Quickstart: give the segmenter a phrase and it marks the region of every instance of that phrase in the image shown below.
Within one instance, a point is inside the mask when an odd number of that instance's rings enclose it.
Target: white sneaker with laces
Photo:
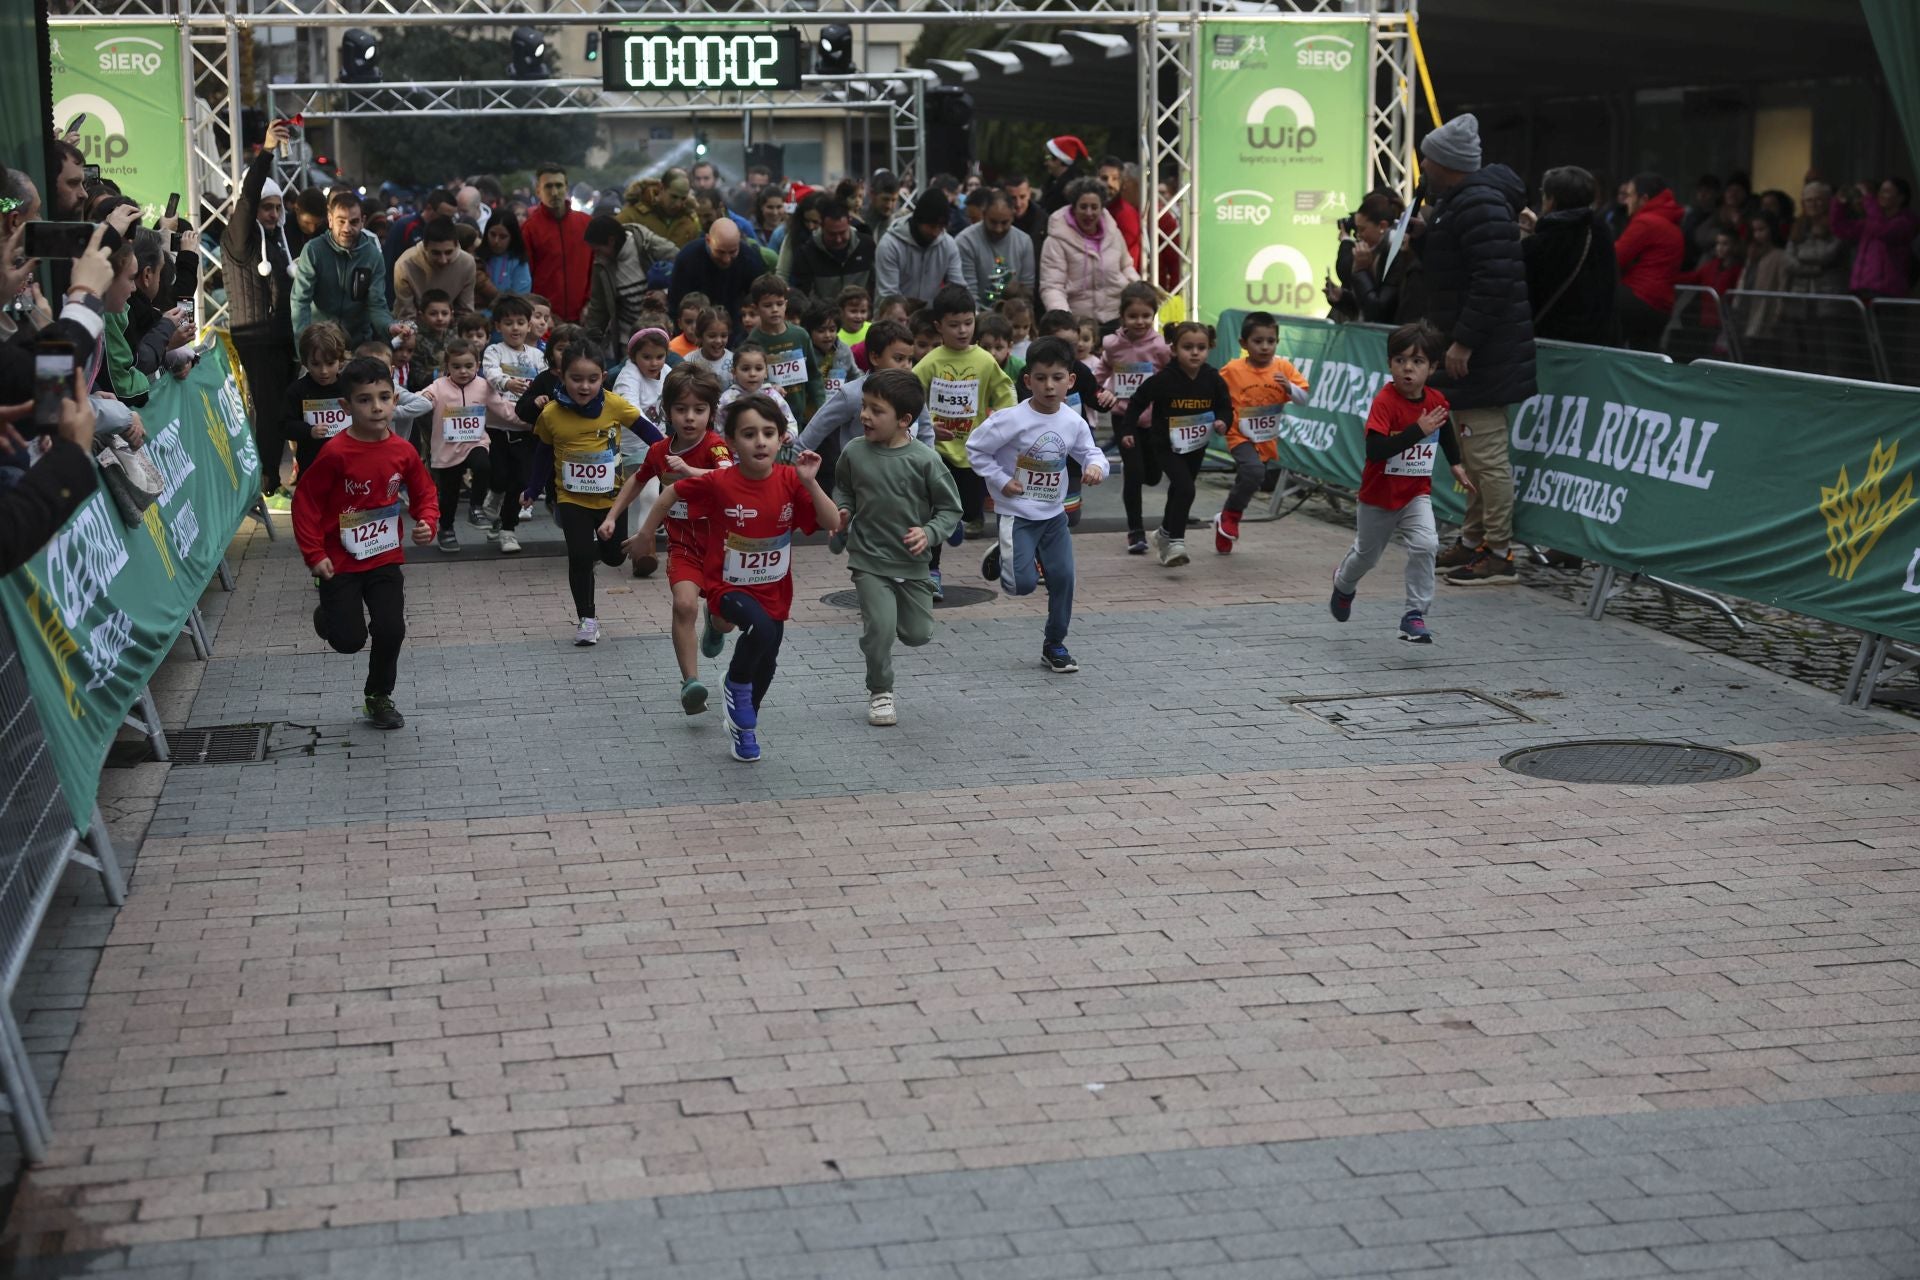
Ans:
[[[581,619],[574,641],[575,645],[580,647],[596,645],[600,637],[600,630],[597,618]]]
[[[500,530],[498,536],[498,544],[501,554],[519,554],[522,549],[521,544],[515,532],[510,530]]]
[[[869,705],[869,724],[875,726],[892,726],[897,724],[897,713],[894,693],[889,692],[871,693]]]

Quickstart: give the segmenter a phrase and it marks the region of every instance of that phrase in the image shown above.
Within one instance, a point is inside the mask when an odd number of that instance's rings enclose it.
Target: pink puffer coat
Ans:
[[[1139,279],[1120,229],[1110,213],[1102,212],[1102,234],[1097,244],[1082,233],[1069,206],[1057,210],[1049,217],[1039,263],[1040,296],[1044,310],[1066,309],[1078,315],[1090,315],[1104,324],[1119,317],[1121,292],[1128,283]]]

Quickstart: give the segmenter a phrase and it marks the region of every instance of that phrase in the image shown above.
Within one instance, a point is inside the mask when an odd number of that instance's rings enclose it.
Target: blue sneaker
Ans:
[[[724,647],[724,633],[717,629],[710,611],[703,606],[704,624],[703,634],[700,643],[700,651],[706,658],[718,658]]]
[[[1337,585],[1337,571],[1336,580],[1332,591],[1329,608],[1334,619],[1341,622],[1349,620],[1356,593],[1340,591]]]
[[[967,535],[966,527],[963,521],[956,521],[955,526],[946,539],[947,545],[955,547],[961,546]]]
[[[1402,639],[1408,642],[1420,644],[1432,644],[1434,639],[1425,622],[1422,613],[1409,611],[1400,619],[1399,630]]]
[[[743,762],[757,762],[762,754],[756,737],[757,715],[754,707],[752,686],[727,680],[724,684],[724,697],[727,726],[731,741],[730,753],[733,759]]]
[[[937,568],[928,570],[932,586],[932,599],[936,602],[942,602],[944,598],[944,592],[941,571]]]
[[[1042,656],[1043,665],[1051,674],[1069,674],[1078,672],[1079,668],[1077,663],[1063,644],[1043,645]]]

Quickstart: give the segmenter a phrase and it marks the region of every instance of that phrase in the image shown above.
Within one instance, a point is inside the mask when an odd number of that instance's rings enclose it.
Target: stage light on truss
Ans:
[[[347,30],[340,41],[340,82],[348,84],[380,83],[382,78],[378,64],[378,37],[372,32],[358,27]]]
[[[550,79],[552,74],[545,61],[547,45],[543,36],[532,27],[520,26],[512,30],[510,44],[509,77],[515,80],[529,81]]]
[[[855,72],[853,57],[854,34],[849,24],[835,23],[823,27],[817,42],[814,61],[814,73],[821,75],[849,75]]]

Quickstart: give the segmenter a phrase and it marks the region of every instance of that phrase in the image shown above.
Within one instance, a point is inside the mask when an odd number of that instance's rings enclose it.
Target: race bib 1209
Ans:
[[[616,455],[611,449],[600,453],[566,455],[561,460],[561,486],[569,492],[581,495],[603,495],[612,493],[616,486]]]

